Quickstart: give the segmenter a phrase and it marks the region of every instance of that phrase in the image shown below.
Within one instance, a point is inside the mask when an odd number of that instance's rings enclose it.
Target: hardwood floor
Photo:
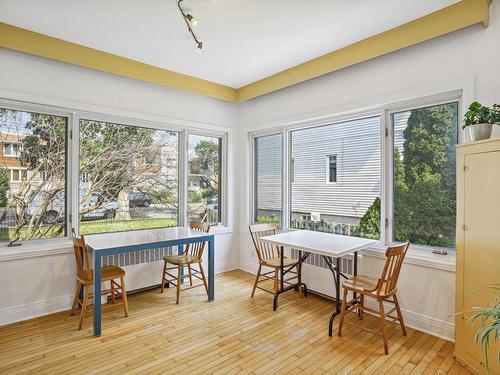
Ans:
[[[159,289],[129,295],[129,318],[124,318],[121,304],[103,306],[103,337],[95,338],[91,335],[92,319],[86,319],[82,331],[77,331],[78,316],[70,317],[69,311],[46,316],[0,328],[0,374],[249,374],[421,374],[471,374],[461,366],[452,357],[453,343],[410,329],[407,337],[402,336],[399,327],[391,326],[389,330],[389,355],[384,355],[381,337],[346,325],[343,338],[327,336],[328,319],[333,309],[332,302],[313,295],[303,299],[293,292],[282,295],[278,312],[272,312],[272,296],[258,290],[254,299],[250,298],[253,276],[241,271],[234,271],[216,276],[216,301],[209,303],[202,287],[185,291],[180,305],[175,305],[175,289],[166,289],[164,294],[159,294]],[[378,321],[368,315],[363,323],[375,327]],[[355,320],[354,315],[345,318]]]

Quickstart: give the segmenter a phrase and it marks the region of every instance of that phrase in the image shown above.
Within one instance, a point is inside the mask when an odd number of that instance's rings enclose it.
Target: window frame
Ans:
[[[0,98],[0,107],[11,110],[37,113],[58,116],[67,118],[66,139],[65,214],[65,234],[60,238],[37,239],[26,241],[19,241],[23,246],[14,249],[18,252],[31,251],[38,251],[40,244],[60,243],[69,240],[72,228],[79,234],[79,194],[80,162],[79,157],[80,149],[79,128],[81,119],[88,119],[96,121],[115,123],[128,126],[144,127],[159,130],[177,132],[179,145],[178,149],[179,177],[179,209],[178,226],[184,226],[188,224],[187,215],[187,143],[189,134],[221,138],[221,220],[217,226],[227,226],[228,218],[227,186],[228,182],[227,172],[228,140],[229,132],[224,130],[216,130],[176,124],[165,121],[154,121],[138,118],[55,106]],[[1,241],[0,247],[5,247],[8,241]]]
[[[188,157],[189,145],[189,136],[191,135],[196,136],[218,138],[221,140],[219,148],[221,154],[219,167],[220,171],[219,203],[219,214],[220,218],[219,222],[211,225],[214,226],[227,226],[227,207],[228,203],[227,198],[227,148],[227,133],[223,132],[208,130],[203,130],[190,128],[185,130],[183,144],[185,149],[183,153],[183,157],[184,181],[182,195],[185,202],[185,208],[182,212],[183,214],[181,219],[187,226],[189,223],[189,219],[187,214],[188,194],[189,187],[188,185],[189,163]],[[181,155],[179,155],[179,163],[181,160]],[[181,170],[180,165],[178,170]]]
[[[461,126],[461,119],[465,110],[463,99],[467,97],[464,89],[459,89],[432,95],[419,97],[407,100],[402,100],[378,105],[365,110],[356,110],[337,115],[327,115],[320,118],[301,120],[293,123],[277,125],[273,128],[248,133],[249,145],[249,169],[251,185],[250,204],[250,223],[255,222],[256,203],[255,186],[256,177],[255,160],[255,138],[279,133],[283,135],[282,151],[283,155],[282,166],[282,214],[281,221],[283,230],[293,230],[290,226],[291,214],[292,155],[291,151],[291,137],[293,131],[329,125],[336,123],[356,120],[380,115],[381,177],[381,191],[380,195],[381,205],[380,239],[374,247],[379,248],[393,245],[392,239],[393,211],[393,132],[391,120],[391,114],[399,112],[455,102],[458,108],[457,144],[463,143],[466,138],[465,133]],[[428,252],[442,247],[434,247],[412,244],[412,249]],[[329,175],[327,170],[326,184],[338,184],[338,166],[337,168],[337,183],[328,182]],[[327,169],[329,159],[327,155],[326,159]]]
[[[284,216],[283,212],[285,208],[284,188],[285,182],[284,176],[285,162],[286,161],[284,148],[286,143],[286,132],[282,131],[267,131],[259,133],[254,133],[251,136],[250,158],[251,184],[250,183],[251,189],[250,204],[251,208],[250,213],[250,223],[255,224],[257,223],[258,211],[258,205],[257,198],[258,194],[257,185],[257,165],[256,161],[257,155],[257,143],[255,139],[270,136],[275,136],[280,135],[281,153],[282,153],[281,160],[281,175],[282,179],[281,183],[282,187],[281,196],[281,216],[280,227],[285,228],[283,221]],[[293,159],[291,158],[288,164],[289,175],[293,177]],[[293,179],[289,183],[293,183]]]
[[[65,166],[65,197],[64,201],[65,219],[64,235],[60,237],[37,239],[26,241],[19,241],[20,244],[33,243],[36,245],[41,242],[57,241],[63,239],[67,239],[71,231],[71,203],[69,198],[72,193],[73,188],[69,182],[71,177],[70,170],[73,162],[71,148],[71,131],[73,124],[73,113],[69,110],[62,109],[58,107],[12,100],[0,99],[0,108],[7,109],[15,111],[35,113],[63,117],[67,119],[66,123],[65,142],[66,155]],[[1,241],[0,246],[5,246],[9,241]],[[15,182],[23,181],[21,179]],[[22,168],[14,168],[17,169],[24,169]]]
[[[338,183],[338,154],[329,154],[327,155],[326,156],[326,171],[325,176],[326,184],[330,185],[334,185]],[[335,157],[335,181],[331,181],[331,158],[332,158]]]

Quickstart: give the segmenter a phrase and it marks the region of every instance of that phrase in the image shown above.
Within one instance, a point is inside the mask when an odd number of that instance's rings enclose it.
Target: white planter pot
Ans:
[[[469,126],[469,134],[472,141],[476,141],[488,139],[491,137],[492,129],[492,124],[487,123],[483,123],[481,124],[476,124]]]

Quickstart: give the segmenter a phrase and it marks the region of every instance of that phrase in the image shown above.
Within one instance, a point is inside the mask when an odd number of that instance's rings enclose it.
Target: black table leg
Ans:
[[[334,277],[336,292],[336,296],[335,301],[336,307],[335,311],[331,316],[329,323],[329,336],[331,337],[333,333],[333,325],[335,317],[340,313],[340,279],[341,275],[340,270],[340,258],[336,258],[335,265],[335,273]]]
[[[284,247],[281,247],[280,256],[280,281],[279,285],[280,285],[279,289],[274,296],[273,301],[273,311],[276,311],[278,304],[278,298],[280,294],[298,288],[302,287],[304,292],[304,296],[307,297],[307,286],[302,282],[301,277],[299,272],[298,282],[290,285],[286,287],[284,285],[284,278],[285,274],[291,270],[294,266],[289,267],[285,272],[284,267]],[[300,253],[297,267],[301,270],[302,263],[311,253],[305,253],[302,257],[302,250]]]
[[[358,261],[358,252],[356,251],[354,252],[353,269],[353,276],[355,276],[357,275]],[[353,300],[356,301],[357,297],[357,293],[353,292]],[[358,317],[360,317],[361,311],[362,310],[358,309],[357,312]]]

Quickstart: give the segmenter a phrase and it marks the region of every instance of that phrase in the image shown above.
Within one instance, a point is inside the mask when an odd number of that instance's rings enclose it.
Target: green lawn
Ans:
[[[101,220],[82,222],[80,224],[80,234],[86,234],[108,232],[126,231],[128,230],[147,229],[169,227],[177,225],[177,219],[170,219],[162,218],[160,219],[150,219],[128,220]]]

